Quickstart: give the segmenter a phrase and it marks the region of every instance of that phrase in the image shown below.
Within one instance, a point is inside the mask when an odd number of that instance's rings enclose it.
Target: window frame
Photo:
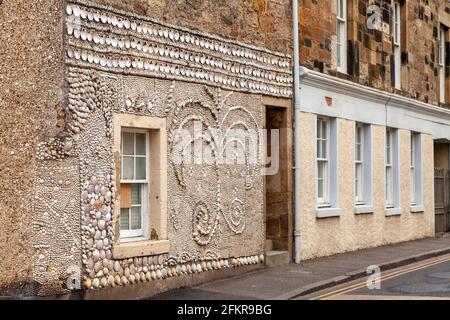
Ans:
[[[120,229],[120,237],[121,241],[134,241],[138,239],[148,239],[148,232],[150,221],[149,222],[150,210],[149,202],[150,188],[150,150],[150,139],[148,130],[136,128],[122,127],[121,130],[120,155],[121,160],[120,171],[120,178],[121,176],[120,184],[128,184],[132,185],[134,184],[141,185],[141,212],[140,210],[141,218],[141,228],[137,229],[131,229],[131,212],[133,205],[128,208],[129,220],[129,229]],[[146,179],[122,179],[123,175],[124,161],[122,160],[126,157],[133,157],[133,177],[136,177],[136,158],[145,158]],[[124,133],[133,133],[134,153],[133,155],[125,155],[123,151],[124,145]],[[145,134],[145,156],[140,155],[136,155],[136,133]],[[127,208],[120,208],[120,214],[122,214],[122,210]]]
[[[401,6],[399,1],[395,1],[393,11],[393,42],[394,68],[394,88],[401,90]]]
[[[410,197],[411,201],[410,202],[412,206],[416,205],[416,200],[417,202],[416,195],[417,197],[416,188],[416,148],[415,144],[416,144],[415,138],[416,140],[415,133],[411,131],[410,138]]]
[[[316,146],[318,145],[322,148],[323,144],[322,144],[325,140],[326,153],[326,157],[321,157],[319,157],[319,149],[316,150],[316,160],[317,170],[316,174],[317,186],[316,196],[317,202],[318,207],[331,207],[330,198],[330,119],[326,118],[318,117],[317,120],[317,126],[321,123],[320,131],[317,127],[316,129]],[[322,164],[325,168],[322,180],[322,197],[319,197],[319,171]],[[321,136],[318,136],[317,132],[323,133],[323,127],[324,123],[326,127],[325,137]],[[320,153],[321,156],[324,154]]]
[[[343,73],[347,73],[347,36],[348,38],[347,31],[347,0],[337,0],[336,23],[336,36],[337,62],[336,60],[337,66],[337,70]],[[341,6],[342,8],[342,13],[341,10]]]
[[[410,196],[411,202],[410,200],[411,212],[424,212],[423,197],[423,166],[422,143],[422,136],[420,132],[411,131],[410,137],[411,139],[411,148],[414,148],[410,154],[411,159],[410,160],[414,167],[414,171],[410,170],[411,179]]]
[[[355,205],[361,205],[365,204],[364,184],[365,184],[364,178],[365,152],[365,134],[364,125],[360,123],[356,123],[355,128],[355,182],[354,180],[355,186]],[[358,144],[359,148],[360,157],[358,160]],[[360,141],[358,141],[358,129],[359,133]]]
[[[112,112],[113,134],[113,151],[115,167],[115,176],[116,188],[115,207],[119,209],[124,200],[119,183],[121,179],[120,174],[121,128],[132,128],[148,130],[149,134],[149,145],[150,150],[149,157],[151,168],[148,172],[151,179],[149,179],[150,187],[152,191],[149,195],[149,205],[151,209],[148,213],[148,217],[152,222],[147,231],[149,236],[148,239],[140,238],[131,238],[127,241],[120,238],[120,212],[115,212],[113,222],[113,238],[112,255],[113,259],[125,259],[138,257],[159,255],[168,253],[170,249],[170,242],[168,238],[168,192],[167,188],[168,178],[168,151],[167,128],[167,119],[153,116],[140,115],[118,112]]]
[[[447,31],[445,30],[443,25],[440,25],[439,28],[438,41],[439,45],[438,50],[438,54],[439,76],[439,102],[444,104],[447,102],[446,87],[446,80],[445,59],[446,61],[445,52],[445,43],[446,33]]]
[[[394,190],[393,155],[393,129],[389,128],[386,128],[385,145],[385,195],[386,193],[385,200],[385,204],[387,208],[395,208],[394,197]]]

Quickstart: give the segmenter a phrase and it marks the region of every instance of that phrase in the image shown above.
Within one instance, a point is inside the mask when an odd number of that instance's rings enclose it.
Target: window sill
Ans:
[[[340,217],[341,209],[339,208],[330,208],[332,207],[324,208],[320,208],[320,207],[316,209],[317,218]]]
[[[145,256],[149,256],[168,253],[169,251],[170,244],[169,240],[147,240],[143,241],[133,241],[123,242],[119,244],[114,245],[112,250],[112,254],[114,259],[123,259],[127,258]]]
[[[424,213],[425,209],[423,205],[413,205],[415,206],[411,206],[410,209],[411,213]]]
[[[385,215],[388,216],[398,216],[402,214],[403,213],[403,209],[398,207],[393,207],[395,208],[386,208],[385,211]]]
[[[370,214],[375,212],[374,207],[370,205],[356,205],[355,208],[355,214]]]

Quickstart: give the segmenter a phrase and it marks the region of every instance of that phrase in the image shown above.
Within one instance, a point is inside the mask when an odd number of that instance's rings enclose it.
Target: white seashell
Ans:
[[[100,282],[98,278],[94,278],[92,282],[92,284],[94,288],[98,288],[100,284]]]
[[[137,26],[138,25],[134,22],[131,22],[131,28],[132,30],[136,30]]]
[[[73,9],[71,5],[67,5],[66,7],[66,11],[67,15],[72,15],[73,13]]]
[[[137,25],[136,31],[139,33],[142,33],[142,26],[141,25]]]
[[[73,58],[74,56],[74,52],[70,47],[67,51],[67,54],[69,58]]]
[[[72,14],[76,17],[80,17],[81,11],[79,7],[77,6],[73,6],[72,9]]]

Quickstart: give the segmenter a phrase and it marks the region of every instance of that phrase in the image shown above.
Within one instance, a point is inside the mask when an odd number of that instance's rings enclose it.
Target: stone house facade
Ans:
[[[0,289],[7,295],[41,295],[70,294],[87,298],[144,297],[181,286],[187,286],[263,267],[269,250],[281,251],[289,259],[293,257],[294,203],[299,201],[301,209],[301,259],[307,259],[435,235],[434,166],[449,168],[450,121],[448,67],[450,8],[446,1],[386,1],[353,0],[299,1],[301,82],[300,141],[293,141],[292,8],[290,0],[215,1],[211,0],[69,0],[6,1],[0,2],[0,40],[10,45],[0,47],[0,144],[0,189],[3,195],[0,204]],[[301,199],[293,199],[293,148],[301,148]],[[209,162],[188,161],[198,146]],[[265,168],[269,158],[277,161],[276,171],[268,174]],[[224,155],[230,155],[237,162],[227,163]],[[244,136],[233,136],[236,129]]]

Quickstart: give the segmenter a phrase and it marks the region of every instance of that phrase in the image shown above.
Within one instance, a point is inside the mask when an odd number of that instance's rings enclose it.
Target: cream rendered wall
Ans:
[[[409,172],[410,154],[409,150],[410,142],[410,132],[406,130],[399,130],[400,147],[401,193],[400,199],[403,210],[403,214],[399,216],[385,217],[384,175],[384,144],[385,126],[372,125],[373,187],[373,199],[374,213],[358,215],[354,213],[354,134],[355,122],[344,119],[338,119],[339,145],[339,203],[342,210],[339,217],[323,218],[316,218],[316,174],[315,151],[316,114],[302,113],[301,128],[301,143],[302,171],[301,193],[302,227],[302,258],[307,259],[404,241],[432,236],[434,235],[433,174],[433,141],[431,135],[422,135],[422,148],[424,180],[424,201],[425,213],[410,213],[410,179]]]

